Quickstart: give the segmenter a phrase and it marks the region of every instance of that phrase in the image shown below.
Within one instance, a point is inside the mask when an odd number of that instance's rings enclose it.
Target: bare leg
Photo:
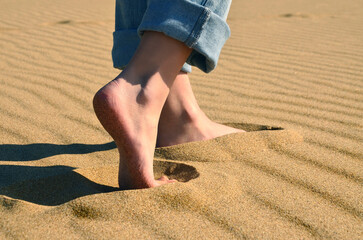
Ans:
[[[189,55],[191,50],[182,43],[157,32],[146,32],[143,37],[137,51],[124,71],[117,77],[97,92],[93,101],[95,113],[103,126],[115,141],[120,154],[119,179],[119,184],[121,189],[155,187],[172,181],[164,177],[158,180],[154,180],[153,167],[153,157],[156,141],[158,123],[162,108],[169,93],[170,88],[183,64]]]
[[[185,72],[180,72],[177,76],[172,86],[168,97],[162,111],[159,122],[157,144],[158,147],[167,146],[188,142],[206,140],[232,133],[243,132],[242,130],[236,129],[220,124],[214,122],[209,119],[200,108],[193,93],[188,76]]]

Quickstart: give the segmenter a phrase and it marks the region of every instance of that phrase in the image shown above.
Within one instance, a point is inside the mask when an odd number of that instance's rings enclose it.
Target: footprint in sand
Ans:
[[[300,13],[284,13],[286,14],[282,14],[278,15],[278,17],[283,18],[303,18],[307,19],[308,18],[334,18],[336,17],[332,15],[316,14],[316,15]]]
[[[299,13],[285,13],[287,14],[283,14],[279,15],[279,17],[286,18],[307,18],[311,17],[307,14]]]

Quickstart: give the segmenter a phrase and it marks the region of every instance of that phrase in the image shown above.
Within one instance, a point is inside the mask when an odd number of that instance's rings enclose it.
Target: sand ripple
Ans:
[[[114,1],[108,0],[50,1],[2,0],[0,11],[0,239],[41,239],[58,238],[81,239],[358,239],[362,239],[363,225],[363,133],[363,38],[361,1],[285,1],[233,1],[229,21],[233,34],[223,50],[218,68],[207,76],[196,69],[191,76],[192,84],[199,103],[208,116],[219,122],[226,122],[247,130],[247,133],[225,136],[212,140],[156,149],[155,176],[166,175],[178,179],[179,183],[152,189],[121,191],[117,190],[117,152],[114,144],[97,121],[92,110],[91,102],[94,92],[118,73],[112,66],[110,52],[112,44]]]

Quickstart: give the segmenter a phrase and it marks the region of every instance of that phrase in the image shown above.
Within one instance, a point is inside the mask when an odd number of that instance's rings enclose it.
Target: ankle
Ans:
[[[172,99],[168,99],[163,108],[160,121],[163,122],[162,124],[159,124],[159,126],[163,126],[164,123],[165,123],[169,123],[165,125],[169,125],[170,123],[174,123],[174,124],[179,126],[188,125],[197,125],[197,124],[205,122],[206,119],[208,119],[198,105],[188,103],[184,104],[180,102],[171,100]]]
[[[207,119],[208,119],[203,112],[198,106],[190,105],[188,106],[183,108],[181,116],[182,121],[187,124],[190,124],[197,125],[203,122]]]
[[[138,74],[142,77],[146,77],[159,73],[162,78],[169,88],[172,86],[176,76],[182,67],[192,50],[183,43],[158,32],[152,32],[146,31],[142,37],[138,48],[125,70],[129,70]]]

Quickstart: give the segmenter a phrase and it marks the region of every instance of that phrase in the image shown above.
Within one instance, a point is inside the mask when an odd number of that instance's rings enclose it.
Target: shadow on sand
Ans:
[[[118,188],[102,185],[94,182],[74,171],[74,168],[67,166],[51,166],[47,167],[29,166],[7,165],[0,165],[0,195],[4,195],[15,199],[19,199],[30,202],[42,205],[53,206],[61,204],[82,196],[119,190]],[[85,154],[113,149],[117,147],[113,141],[105,144],[75,144],[63,145],[44,143],[26,144],[28,145],[6,144],[0,145],[0,161],[10,161],[23,162],[36,160],[57,155],[68,154]]]
[[[8,197],[46,206],[57,206],[77,198],[89,195],[117,191],[121,191],[122,189],[97,183],[93,179],[89,179],[89,176],[96,176],[96,178],[107,178],[111,175],[117,177],[117,166],[107,166],[100,169],[77,169],[67,166],[33,166],[7,165],[0,165],[0,195],[4,195],[5,198],[0,196],[0,207],[10,208]],[[1,155],[0,160],[4,161],[30,161],[61,154],[85,154],[100,151],[104,151],[116,148],[115,143],[111,142],[106,144],[98,145],[73,144],[67,145],[43,144],[15,145],[0,145],[0,151]],[[198,177],[199,174],[195,167],[181,163],[154,160],[154,169],[155,175],[159,177],[165,175],[180,182],[187,182]]]
[[[75,144],[63,145],[44,143],[37,143],[24,145],[12,144],[6,144],[0,145],[0,161],[31,161],[62,154],[86,154],[101,151],[105,151],[110,150],[116,148],[115,142],[110,142],[103,144]]]
[[[19,199],[37,204],[49,206],[54,206],[59,205],[80,197],[88,195],[115,191],[119,191],[119,188],[103,185],[95,182],[91,180],[79,173],[73,168],[68,166],[49,166],[45,167],[33,166],[5,165],[0,165],[0,194],[15,199]],[[24,162],[38,160],[48,157],[64,154],[84,154],[115,149],[117,145],[113,142],[102,144],[79,144],[59,145],[55,144],[39,143],[24,145],[6,144],[0,145],[0,161],[7,161]],[[181,182],[186,182],[199,177],[199,172],[192,166],[181,163],[162,161],[154,161],[154,168],[155,174],[159,176],[166,175]],[[236,123],[228,125],[248,131],[281,130],[283,128],[265,126],[250,124],[242,124]],[[4,198],[0,198],[0,207],[9,206],[5,203]],[[112,172],[108,170],[105,174]]]
[[[96,183],[76,172],[71,167],[65,166],[37,167],[31,166],[0,165],[0,195],[4,195],[15,199],[19,199],[30,202],[42,205],[51,206],[59,205],[80,197],[93,194],[115,191],[120,190],[117,188],[103,185]]]

